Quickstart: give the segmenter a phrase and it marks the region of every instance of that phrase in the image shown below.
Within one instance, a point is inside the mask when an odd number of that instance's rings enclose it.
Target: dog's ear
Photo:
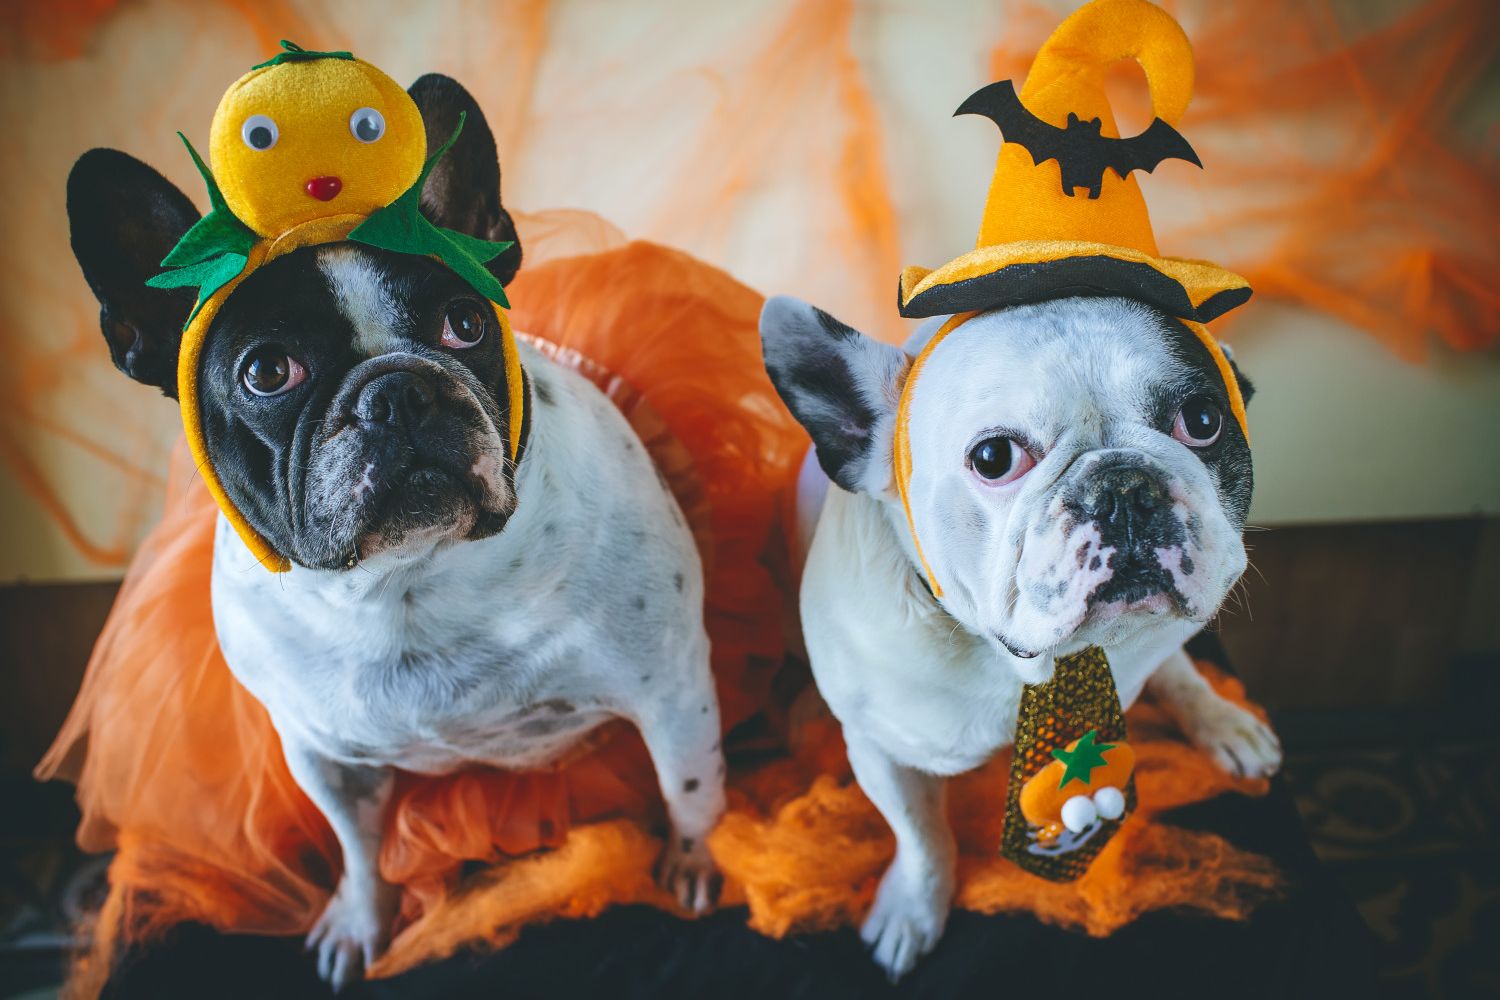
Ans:
[[[190,200],[156,170],[123,152],[99,147],[82,155],[71,170],[67,184],[67,207],[73,252],[101,308],[100,323],[115,366],[134,380],[160,388],[169,397],[176,398],[176,368],[183,327],[196,299],[192,288],[158,289],[147,287],[144,281],[164,270],[159,263],[200,216]]]
[[[421,212],[436,225],[487,240],[515,244],[485,265],[503,285],[509,283],[521,265],[522,251],[514,223],[501,201],[501,175],[494,137],[476,101],[457,81],[439,74],[427,74],[418,79],[408,90],[423,117],[429,152],[434,151],[450,137],[462,114],[466,116],[463,131],[452,148],[437,162],[426,181],[421,200]]]
[[[1255,392],[1254,384],[1242,371],[1235,360],[1233,352],[1229,345],[1220,340],[1219,345],[1229,363],[1239,388],[1243,402],[1247,408]]]
[[[867,337],[801,300],[781,295],[767,300],[760,316],[760,328],[765,366],[781,398],[812,438],[821,467],[833,481],[848,491],[881,494],[891,489],[893,436],[897,404],[910,360],[902,350]]]

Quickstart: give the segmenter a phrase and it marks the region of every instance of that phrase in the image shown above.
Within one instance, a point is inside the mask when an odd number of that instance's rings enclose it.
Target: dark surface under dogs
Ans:
[[[942,942],[898,988],[889,986],[852,930],[771,940],[748,929],[743,908],[688,922],[643,906],[613,909],[592,920],[559,922],[527,929],[512,946],[492,954],[465,953],[383,981],[361,983],[340,996],[368,1000],[442,998],[691,997],[695,998],[1016,997],[1311,997],[1374,996],[1374,941],[1342,892],[1315,859],[1286,786],[1279,777],[1264,800],[1230,795],[1173,814],[1177,825],[1216,832],[1238,847],[1271,857],[1289,878],[1287,897],[1261,905],[1248,921],[1235,922],[1170,911],[1152,912],[1103,940],[1042,924],[1029,915],[984,916],[955,909]],[[260,1000],[328,997],[296,939],[220,934],[202,926],[183,926],[160,943],[130,955],[104,995],[113,998]],[[1217,641],[1199,638],[1192,652],[1220,660]]]

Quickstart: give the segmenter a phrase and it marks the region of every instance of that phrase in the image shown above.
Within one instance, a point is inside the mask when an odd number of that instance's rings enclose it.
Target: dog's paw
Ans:
[[[697,914],[706,913],[716,905],[722,886],[722,878],[703,838],[689,838],[673,832],[657,866],[656,879],[659,886],[671,894],[683,908]]]
[[[952,881],[931,874],[917,875],[909,872],[898,863],[892,864],[881,880],[873,906],[861,929],[861,938],[872,950],[872,957],[886,972],[892,982],[896,982],[914,968],[918,960],[935,947],[943,932],[951,903]]]
[[[391,918],[394,914],[395,894],[388,886],[375,895],[348,891],[348,882],[343,882],[306,938],[306,950],[316,952],[318,975],[337,992],[362,979],[365,971],[384,950]]]
[[[1184,727],[1193,743],[1208,753],[1223,770],[1238,778],[1268,778],[1279,770],[1282,759],[1281,744],[1272,729],[1251,712],[1231,702],[1216,696],[1206,700],[1183,720]]]

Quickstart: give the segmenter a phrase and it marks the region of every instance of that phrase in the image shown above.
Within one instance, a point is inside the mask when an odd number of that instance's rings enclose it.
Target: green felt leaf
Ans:
[[[209,169],[183,132],[179,131],[178,135],[186,148],[208,191],[212,211],[223,211],[232,215],[222,193]]]
[[[401,210],[396,202],[384,208],[376,210],[350,232],[349,239],[398,252],[421,253],[428,252],[420,247],[424,236],[420,224],[427,221],[421,215]]]
[[[374,212],[350,233],[349,239],[395,252],[437,257],[479,293],[505,307],[510,307],[503,286],[483,265],[513,244],[506,242],[488,241],[436,226],[420,213],[420,197],[427,178],[436,163],[455,143],[464,125],[466,114],[461,113],[457,126],[450,136],[426,162],[417,181],[391,204]]]
[[[1091,730],[1080,738],[1072,751],[1056,748],[1051,751],[1052,756],[1064,763],[1065,770],[1058,789],[1064,788],[1071,780],[1079,780],[1088,785],[1092,770],[1106,764],[1102,753],[1115,747],[1111,744],[1095,744],[1098,730]]]
[[[146,280],[148,286],[158,288],[195,287],[199,289],[197,304],[188,318],[189,322],[212,295],[242,271],[248,260],[248,254],[258,238],[228,207],[211,173],[185,135],[178,132],[207,188],[211,207],[210,211],[190,228],[160,263],[172,269]]]
[[[242,271],[249,259],[245,254],[226,252],[212,258],[162,273],[146,280],[148,286],[159,288],[198,287],[199,291],[197,303],[188,318],[189,323],[209,298]]]
[[[284,39],[279,42],[283,51],[271,59],[251,67],[251,71],[282,64],[288,62],[299,62],[327,58],[346,60],[354,60],[353,54],[347,51],[326,51],[306,50],[292,42]]]
[[[162,266],[177,267],[199,263],[226,252],[246,254],[256,241],[255,234],[231,214],[215,211],[203,217],[189,229],[161,262]]]
[[[185,136],[179,133],[207,187],[212,210],[191,227],[160,263],[164,266],[179,266],[199,263],[226,252],[247,254],[256,241],[256,235],[230,211],[213,177]]]
[[[442,231],[466,253],[483,263],[487,263],[514,245],[511,241],[498,242],[482,239],[456,230],[444,229]]]
[[[471,254],[452,238],[458,234],[453,231],[432,226],[432,231],[439,241],[446,244],[446,250],[439,250],[436,255],[449,267],[482,295],[503,307],[509,308],[509,303],[503,286],[497,278],[483,266],[483,261]]]

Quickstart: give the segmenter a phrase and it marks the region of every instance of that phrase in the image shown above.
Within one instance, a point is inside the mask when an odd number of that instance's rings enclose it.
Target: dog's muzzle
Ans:
[[[379,426],[393,432],[409,434],[429,421],[435,412],[438,394],[431,378],[424,373],[407,369],[384,372],[378,371],[356,390],[351,414],[364,425],[372,427]]]
[[[1121,554],[1134,553],[1144,545],[1154,545],[1160,538],[1169,519],[1166,487],[1155,473],[1136,463],[1117,463],[1095,472],[1085,487],[1081,507],[1098,528],[1102,544],[1114,547]]]
[[[1099,532],[1101,547],[1114,550],[1110,558],[1111,578],[1091,594],[1088,603],[1131,602],[1156,594],[1175,592],[1175,585],[1161,563],[1157,550],[1181,544],[1180,527],[1172,513],[1169,493],[1159,473],[1135,459],[1123,459],[1092,470],[1080,497],[1079,507]]]

